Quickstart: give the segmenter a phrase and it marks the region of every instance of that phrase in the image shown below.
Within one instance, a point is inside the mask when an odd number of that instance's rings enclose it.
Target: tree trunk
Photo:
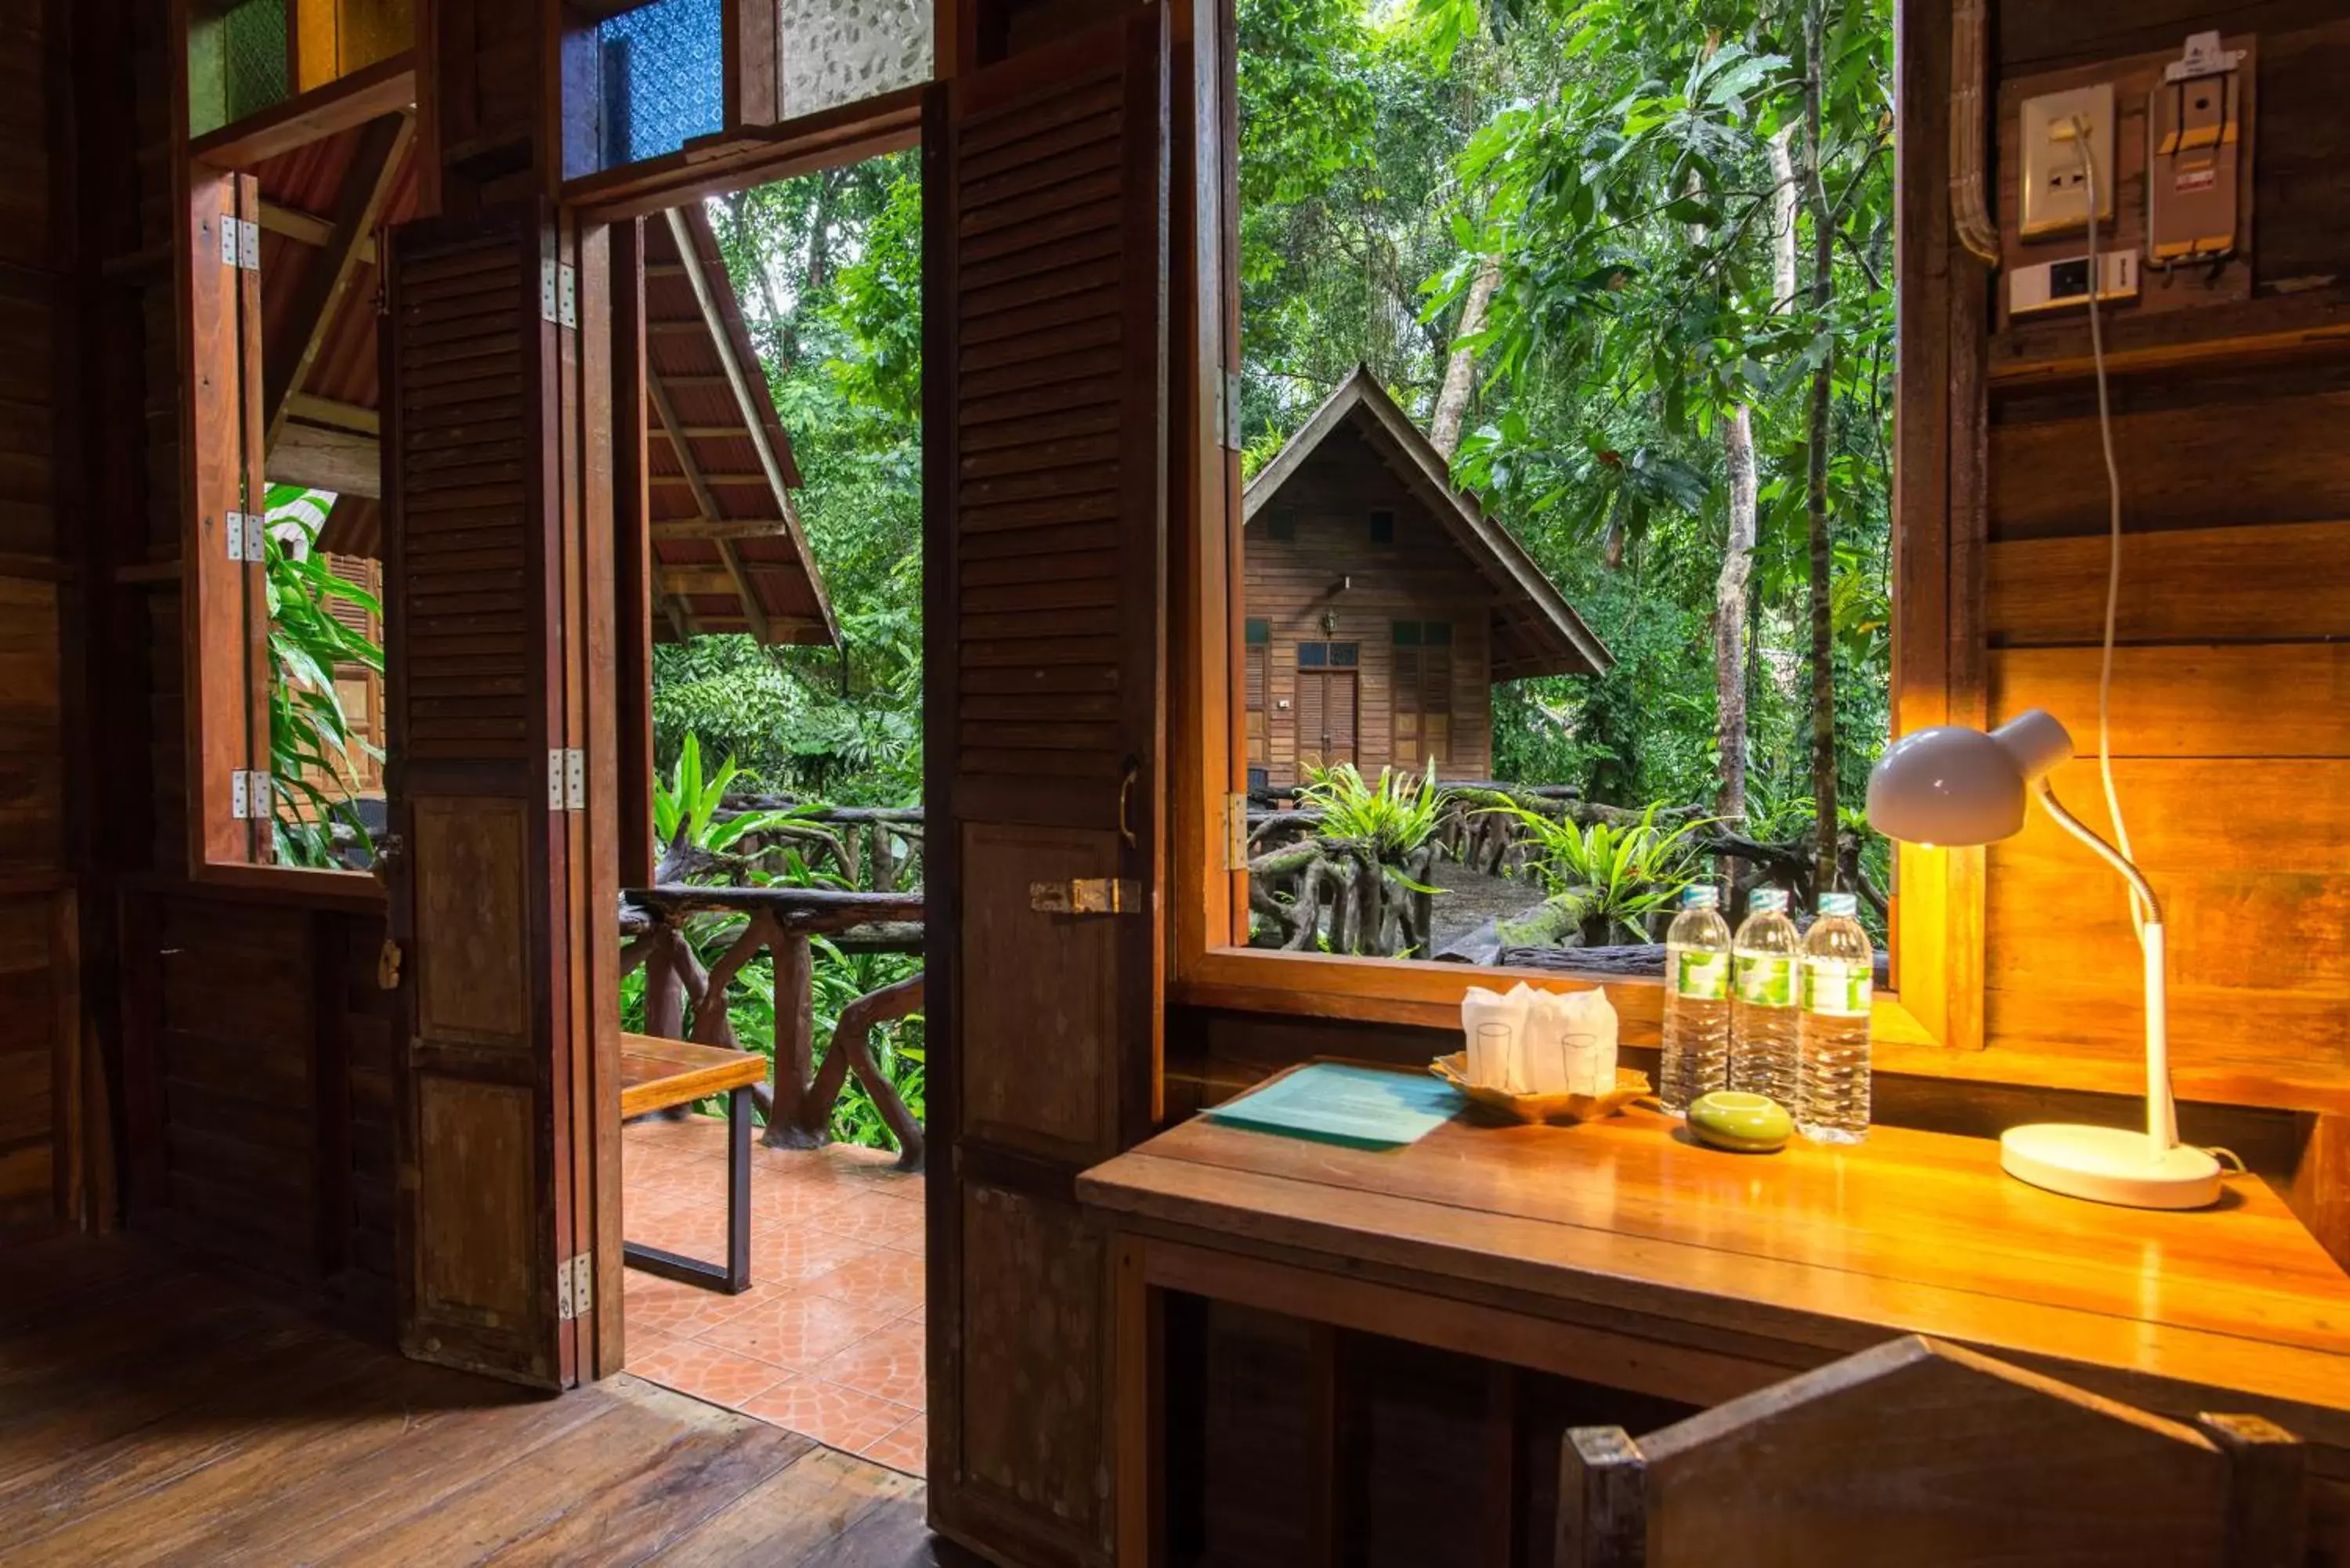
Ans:
[[[1789,141],[1797,128],[1792,121],[1766,144],[1773,178],[1772,244],[1773,248],[1773,314],[1790,314],[1796,308],[1798,286],[1797,217],[1801,189],[1794,171]]]
[[[1457,452],[1469,403],[1474,389],[1475,351],[1465,340],[1483,330],[1492,300],[1501,280],[1497,257],[1484,257],[1464,305],[1430,428],[1430,441],[1449,463]]]
[[[1835,217],[1825,199],[1823,166],[1822,99],[1824,89],[1825,0],[1813,0],[1806,11],[1805,161],[1804,185],[1813,211],[1811,299],[1819,358],[1813,374],[1807,427],[1806,496],[1812,676],[1812,767],[1814,804],[1815,889],[1834,887],[1837,867],[1837,784],[1835,758],[1832,603],[1832,537],[1827,489],[1833,387],[1834,339],[1828,319],[1834,298],[1833,275]]]
[[[1717,746],[1721,761],[1721,784],[1716,804],[1717,815],[1730,822],[1742,821],[1746,809],[1746,764],[1748,717],[1744,664],[1747,589],[1757,530],[1757,475],[1750,409],[1741,403],[1731,409],[1722,429],[1729,488],[1728,524],[1723,558],[1716,586],[1714,627],[1717,697]]]

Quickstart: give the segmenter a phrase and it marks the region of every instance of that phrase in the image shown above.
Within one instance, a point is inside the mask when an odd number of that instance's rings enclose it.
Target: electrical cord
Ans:
[[[2135,858],[2113,774],[2110,739],[2110,697],[2116,639],[2123,542],[2122,490],[2113,436],[2109,390],[2102,332],[2100,256],[2097,244],[2098,173],[2087,120],[2076,115],[2073,119],[2075,145],[2085,177],[2088,253],[2087,303],[2102,451],[2107,483],[2109,507],[2109,558],[2098,690],[2098,760],[2101,782],[2118,850],[2126,860]],[[2143,943],[2145,924],[2151,911],[2134,888],[2130,894],[2133,926]]]

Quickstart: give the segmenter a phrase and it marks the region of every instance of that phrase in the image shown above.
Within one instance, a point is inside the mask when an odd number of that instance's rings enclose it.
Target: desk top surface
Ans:
[[[1862,1146],[1836,1149],[1797,1142],[1775,1156],[1736,1155],[1695,1145],[1677,1120],[1638,1106],[1614,1119],[1572,1127],[1487,1125],[1465,1111],[1409,1147],[1375,1152],[1191,1119],[1085,1174],[1078,1196],[1098,1209],[1219,1238],[1413,1272],[1440,1293],[1456,1280],[1748,1335],[1850,1351],[1875,1331],[1915,1332],[2079,1367],[2243,1394],[2302,1407],[2301,1436],[2350,1449],[2350,1279],[2262,1182],[2238,1177],[2219,1206],[2192,1213],[2127,1210],[2057,1196],[2004,1176],[1994,1141],[1879,1127]]]
[[[623,1116],[645,1114],[765,1081],[767,1064],[764,1056],[730,1048],[625,1033],[621,1038],[620,1066]]]

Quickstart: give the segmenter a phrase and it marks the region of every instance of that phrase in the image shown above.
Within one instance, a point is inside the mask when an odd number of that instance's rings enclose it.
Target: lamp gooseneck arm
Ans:
[[[2129,859],[2065,809],[2044,779],[2034,782],[2033,792],[2054,820],[2118,871],[2127,881],[2147,912],[2140,935],[2144,969],[2147,1047],[2146,1127],[2152,1157],[2158,1160],[2178,1143],[2174,1100],[2168,1070],[2166,940],[2160,903],[2142,873]]]
[[[2161,905],[2140,870],[2104,838],[2072,814],[2055,796],[2045,779],[2034,782],[2033,788],[2042,805],[2060,826],[2088,846],[2126,878],[2143,903],[2148,922],[2158,924],[2162,921]]]

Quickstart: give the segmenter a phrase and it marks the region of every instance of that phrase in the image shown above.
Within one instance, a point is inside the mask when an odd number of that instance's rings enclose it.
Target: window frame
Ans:
[[[414,52],[399,53],[197,138],[188,135],[188,10],[175,4],[172,29],[172,198],[182,221],[172,255],[179,389],[181,552],[173,576],[180,590],[185,784],[185,873],[192,882],[284,895],[309,905],[372,909],[386,906],[384,885],[365,870],[287,866],[274,859],[265,817],[235,817],[234,774],[266,770],[269,750],[267,610],[265,572],[260,563],[230,560],[223,519],[267,490],[260,413],[259,274],[221,264],[220,219],[228,213],[259,223],[258,164],[417,103]],[[120,582],[158,587],[165,576],[134,566],[117,576]]]
[[[1661,1014],[1662,983],[1499,969],[1466,978],[1458,964],[1248,949],[1245,867],[1219,853],[1233,815],[1246,811],[1242,494],[1237,451],[1225,445],[1213,399],[1240,364],[1235,28],[1231,0],[1221,0],[1194,52],[1194,83],[1222,131],[1198,140],[1202,172],[1187,192],[1191,244],[1178,279],[1178,319],[1197,329],[1181,340],[1177,426],[1170,432],[1172,466],[1182,478],[1175,514],[1179,596],[1172,628],[1177,694],[1170,753],[1176,851],[1170,867],[1174,912],[1169,1002],[1204,1009],[1453,1029],[1467,979],[1507,978],[1561,992],[1605,990],[1623,1019],[1627,1043],[1653,1044]],[[1988,709],[1981,614],[1986,419],[1983,275],[1939,221],[1949,160],[1949,133],[1930,109],[1905,121],[1895,149],[1899,362],[1893,498],[1893,732],[1934,723],[1981,723]],[[1898,847],[1888,942],[1897,982],[1877,993],[1872,1024],[1880,1066],[1933,1076],[1992,1076],[1982,1059],[1983,851]],[[1931,106],[1948,98],[1950,67],[1922,7],[1900,8],[1895,17],[1897,103]]]

